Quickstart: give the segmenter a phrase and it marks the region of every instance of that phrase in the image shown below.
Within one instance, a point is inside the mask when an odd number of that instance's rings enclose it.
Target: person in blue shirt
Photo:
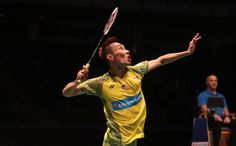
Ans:
[[[212,130],[212,134],[213,142],[214,146],[219,146],[220,137],[221,131],[222,126],[225,126],[230,127],[231,120],[230,118],[230,114],[226,100],[225,96],[217,91],[218,81],[217,76],[213,74],[206,76],[206,83],[207,89],[199,94],[197,100],[198,98],[197,102],[199,109],[200,113],[202,113],[206,114],[208,118],[208,122],[209,128],[210,129]],[[220,98],[223,100],[223,104],[220,106],[216,107],[212,106],[210,108],[209,102],[208,104],[209,98]]]

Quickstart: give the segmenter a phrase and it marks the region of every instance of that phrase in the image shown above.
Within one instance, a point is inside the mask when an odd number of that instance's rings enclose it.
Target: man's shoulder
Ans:
[[[144,61],[142,61],[137,63],[133,65],[127,66],[128,69],[134,71],[138,73],[144,74],[148,72],[148,61],[146,60]]]
[[[199,97],[204,96],[208,94],[207,90],[203,90],[205,91],[201,91],[198,95]]]
[[[100,83],[102,83],[109,78],[109,74],[108,73],[104,73],[104,74],[99,76],[88,79],[86,82]]]
[[[208,93],[208,90],[203,90],[203,91],[199,93],[202,94]]]
[[[144,60],[139,62],[138,62],[132,65],[126,66],[129,68],[130,68],[140,65],[147,65],[145,64],[149,61],[145,60]]]
[[[217,92],[217,95],[221,97],[225,97],[223,96],[225,95],[219,92]]]

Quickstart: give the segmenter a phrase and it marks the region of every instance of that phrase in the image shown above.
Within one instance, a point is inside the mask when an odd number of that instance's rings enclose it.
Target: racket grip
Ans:
[[[88,70],[90,66],[90,64],[88,63],[83,67],[86,68]],[[79,83],[82,83],[82,81],[80,79],[75,82]]]
[[[90,66],[90,64],[88,62],[85,66],[86,69],[88,70]]]

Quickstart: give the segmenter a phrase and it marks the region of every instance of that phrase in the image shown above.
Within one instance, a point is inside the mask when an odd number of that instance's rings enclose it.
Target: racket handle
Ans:
[[[86,68],[88,70],[90,66],[90,64],[88,63],[83,67]],[[80,83],[82,82],[82,81],[80,79],[75,82]]]
[[[90,64],[88,62],[85,66],[86,69],[88,70],[90,66]]]

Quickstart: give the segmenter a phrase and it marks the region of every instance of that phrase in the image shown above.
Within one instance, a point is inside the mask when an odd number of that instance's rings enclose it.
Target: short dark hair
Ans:
[[[112,43],[115,42],[119,42],[118,38],[114,36],[110,36],[108,37],[102,42],[100,47],[99,48],[99,57],[104,60],[106,60],[106,55],[112,51],[106,46],[108,46]]]

